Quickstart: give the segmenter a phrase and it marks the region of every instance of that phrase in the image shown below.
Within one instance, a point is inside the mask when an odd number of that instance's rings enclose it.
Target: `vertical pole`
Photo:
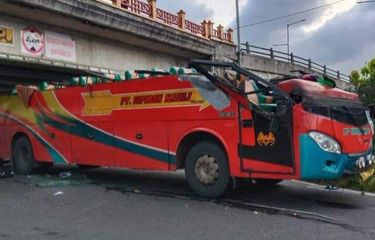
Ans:
[[[240,22],[239,4],[239,0],[236,0],[236,13],[237,29],[237,42],[238,46],[237,53],[237,60],[239,65],[241,65],[241,41]]]
[[[290,46],[289,43],[290,45],[289,41],[290,39],[289,32],[289,23],[287,26],[287,46],[288,60],[290,59]]]

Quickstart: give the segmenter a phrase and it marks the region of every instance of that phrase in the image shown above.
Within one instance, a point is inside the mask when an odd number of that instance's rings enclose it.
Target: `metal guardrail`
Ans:
[[[346,82],[350,83],[350,76],[343,74],[339,71],[334,70],[329,68],[325,65],[322,65],[314,62],[310,59],[306,59],[298,56],[296,56],[292,53],[289,54],[287,53],[275,50],[272,48],[265,48],[251,45],[247,42],[241,44],[241,52],[244,53],[267,57],[271,59],[282,61],[298,65],[306,68],[312,71],[320,73],[328,77],[334,78]]]

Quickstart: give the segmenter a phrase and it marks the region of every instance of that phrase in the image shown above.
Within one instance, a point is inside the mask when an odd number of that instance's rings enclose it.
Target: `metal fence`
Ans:
[[[272,59],[286,62],[298,65],[307,68],[313,72],[317,72],[329,77],[341,80],[345,82],[350,82],[350,76],[343,74],[339,71],[328,68],[326,65],[322,65],[314,62],[310,59],[306,59],[298,56],[296,56],[292,53],[288,54],[288,53],[278,51],[271,48],[265,48],[251,45],[247,42],[242,44],[241,45],[241,52],[244,53],[262,56]]]

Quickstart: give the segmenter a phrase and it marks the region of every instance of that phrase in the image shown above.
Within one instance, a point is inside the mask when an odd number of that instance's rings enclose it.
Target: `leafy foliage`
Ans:
[[[351,76],[351,81],[353,84],[355,88],[355,90],[359,95],[361,99],[365,104],[366,105],[375,103],[375,58],[368,62],[366,66],[359,70],[360,71],[356,70],[352,71]]]

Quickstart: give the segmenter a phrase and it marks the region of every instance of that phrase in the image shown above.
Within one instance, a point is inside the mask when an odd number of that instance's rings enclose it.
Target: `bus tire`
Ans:
[[[35,164],[36,164],[34,159],[33,150],[30,142],[27,137],[22,136],[17,139],[16,140],[14,144],[13,151],[13,165],[15,173],[22,174],[28,174],[32,173],[35,168]]]
[[[199,196],[210,198],[217,198],[224,194],[230,185],[230,178],[228,161],[227,156],[223,148],[217,144],[208,141],[204,141],[197,144],[192,147],[187,155],[185,163],[185,173],[186,179],[191,189]]]

